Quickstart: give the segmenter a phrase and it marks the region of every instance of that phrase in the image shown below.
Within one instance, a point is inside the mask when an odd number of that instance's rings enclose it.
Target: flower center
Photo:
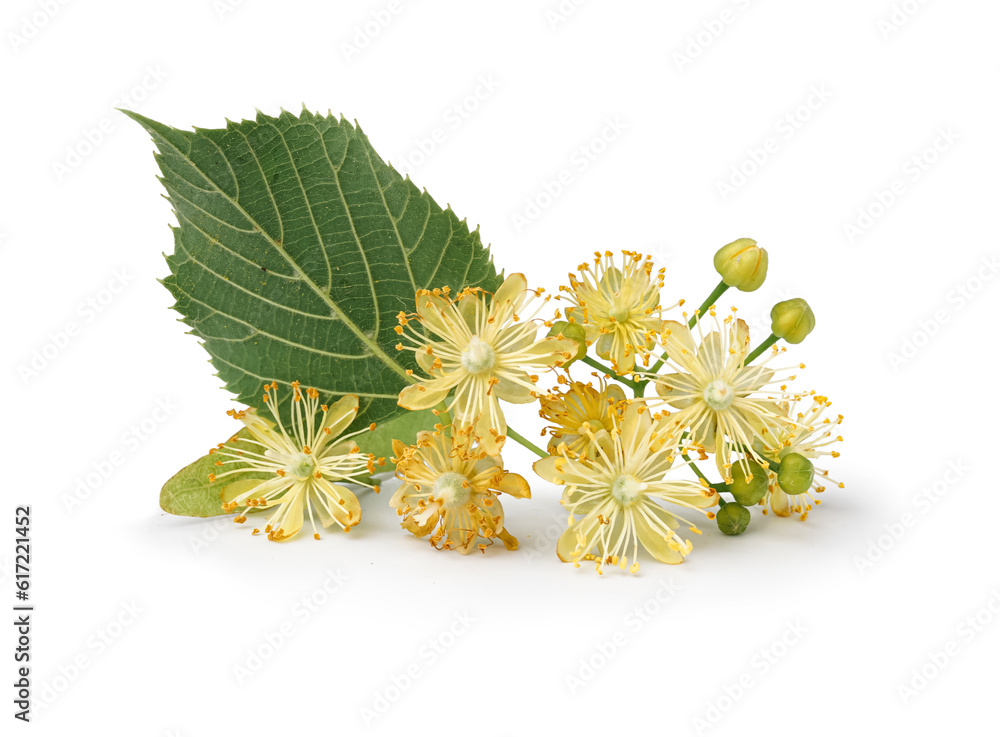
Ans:
[[[477,336],[473,336],[465,349],[461,355],[461,364],[469,373],[478,374],[491,370],[495,363],[495,359],[496,355],[494,349],[487,343],[483,341]]]
[[[724,410],[729,407],[735,396],[734,388],[723,380],[712,380],[705,388],[703,394],[704,401],[714,410]]]
[[[608,313],[611,318],[620,323],[627,322],[630,316],[630,310],[624,306],[616,304]]]
[[[445,472],[438,477],[433,486],[433,496],[441,500],[444,505],[450,507],[456,507],[466,504],[469,500],[471,493],[471,488],[464,476],[456,472]]]
[[[300,480],[304,480],[310,477],[315,473],[316,467],[316,462],[313,455],[300,452],[290,458],[284,469],[287,474],[291,475]]]
[[[643,482],[631,475],[626,474],[622,474],[615,479],[611,487],[611,495],[618,503],[624,506],[629,506],[633,504],[641,498],[643,491],[647,488],[647,484]]]

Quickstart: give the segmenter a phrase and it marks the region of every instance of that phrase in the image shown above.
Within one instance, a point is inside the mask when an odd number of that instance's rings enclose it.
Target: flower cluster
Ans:
[[[801,412],[797,410],[798,400],[783,406],[782,410],[789,419],[794,418],[795,425],[783,424],[770,427],[765,435],[754,444],[758,454],[777,464],[793,453],[812,461],[825,457],[836,458],[841,454],[830,446],[843,441],[843,436],[834,434],[844,418],[838,414],[834,420],[824,415],[831,404],[827,397],[811,394],[807,400],[809,407]],[[814,505],[819,505],[822,501],[812,494],[821,494],[829,483],[843,489],[844,484],[831,478],[828,471],[817,467],[811,480],[804,490],[796,494],[789,494],[779,485],[777,472],[770,472],[768,490],[763,500],[776,515],[786,517],[794,514],[805,520]]]
[[[463,431],[471,428],[488,453],[497,454],[506,440],[506,421],[499,401],[522,404],[534,401],[539,395],[535,387],[540,377],[530,372],[550,369],[571,360],[578,347],[576,341],[556,336],[538,340],[537,310],[525,318],[525,311],[543,290],[529,291],[523,274],[513,274],[507,278],[490,299],[482,289],[465,288],[452,298],[447,288],[418,292],[414,314],[399,313],[396,331],[408,341],[396,345],[397,350],[413,350],[418,364],[429,376],[400,392],[399,405],[411,410],[429,409],[443,403],[445,411],[454,413],[456,426]]]
[[[664,365],[674,371],[652,377],[658,394],[666,404],[677,410],[670,418],[670,424],[675,431],[687,431],[693,444],[714,454],[718,471],[726,483],[732,483],[732,459],[735,451],[746,452],[740,462],[744,475],[750,475],[749,462],[765,463],[762,455],[753,450],[754,440],[762,440],[768,431],[791,432],[798,426],[776,404],[788,398],[785,388],[796,377],[766,366],[778,353],[773,353],[759,365],[746,365],[746,357],[750,350],[748,325],[735,317],[735,309],[720,322],[713,307],[709,311],[714,329],[707,334],[701,332],[702,321],[698,323],[698,342],[689,326],[670,321],[665,324],[662,341],[665,352]]]
[[[626,399],[624,391],[616,384],[609,385],[602,379],[599,388],[578,381],[570,382],[567,391],[561,392],[557,389],[540,398],[539,415],[554,424],[545,429],[551,436],[548,446],[549,453],[554,453],[561,446],[573,457],[586,457],[595,455],[596,447],[592,439],[600,430],[611,431]]]
[[[652,258],[630,251],[596,253],[592,264],[582,264],[556,297],[570,304],[549,319],[538,317],[550,298],[542,289],[529,289],[524,275],[512,274],[492,293],[480,288],[420,290],[413,313],[399,312],[396,350],[414,354],[397,404],[408,410],[432,410],[438,421],[407,438],[391,440],[397,486],[390,501],[403,529],[443,550],[484,553],[498,539],[508,551],[517,549],[517,539],[507,530],[501,495],[528,500],[532,495],[526,478],[505,469],[501,454],[509,437],[539,455],[533,471],[546,482],[563,487],[561,502],[570,518],[555,547],[559,560],[638,572],[643,555],[670,564],[682,563],[692,550],[691,535],[702,535],[696,519],[714,520],[720,533],[741,535],[752,521],[751,508],[804,520],[828,485],[845,486],[813,463],[837,457],[843,415],[829,416],[830,400],[814,391],[792,388],[804,364],[786,359],[787,346],[801,343],[817,324],[808,303],[798,297],[773,306],[770,334],[755,346],[748,325],[733,308],[719,309],[716,302],[730,288],[752,293],[765,280],[768,254],[751,239],[740,239],[720,249],[713,260],[722,280],[696,311],[669,315],[685,301],[662,307],[663,268],[654,274]],[[221,503],[241,524],[258,511],[269,515],[260,526],[271,540],[286,540],[301,530],[307,515],[318,539],[317,524],[348,531],[361,521],[361,506],[352,486],[380,490],[373,480],[386,460],[360,448],[373,425],[357,428],[358,398],[350,394],[321,404],[319,391],[292,383],[289,408],[279,409],[277,383],[266,384],[263,402],[270,419],[251,409],[230,412],[245,428],[215,450],[215,470],[208,479],[221,487]],[[503,404],[535,403],[543,421],[544,451],[508,426]],[[556,377],[552,389],[538,389],[545,371]],[[593,368],[590,378],[571,375],[581,363]]]
[[[585,326],[587,345],[593,344],[598,356],[610,360],[616,372],[622,376],[633,370],[638,354],[646,367],[662,329],[660,296],[665,270],[661,268],[654,278],[652,257],[629,251],[623,251],[620,268],[614,264],[614,253],[607,251],[602,254],[595,251],[594,265],[584,263],[578,266],[579,275],[569,274],[570,285],[561,287],[562,298],[572,304],[564,310],[568,322]]]
[[[678,533],[682,523],[697,534],[699,528],[662,504],[704,512],[727,535],[743,534],[751,520],[750,507],[760,505],[780,516],[798,515],[803,521],[828,483],[843,486],[812,461],[840,455],[829,447],[843,439],[833,429],[844,420],[823,417],[829,401],[813,392],[791,388],[804,364],[783,361],[787,348],[776,343],[799,344],[815,328],[815,317],[805,300],[797,298],[773,306],[770,335],[754,348],[747,323],[737,316],[736,307],[722,312],[715,303],[731,287],[750,293],[764,283],[768,262],[767,252],[750,239],[740,239],[720,249],[713,262],[723,280],[694,314],[682,313],[679,320],[664,316],[659,293],[663,274],[653,286],[649,260],[625,250],[619,269],[610,253],[597,254],[593,269],[586,263],[561,291],[574,304],[565,311],[568,322],[582,326],[598,357],[610,360],[595,386],[568,379],[540,400],[540,416],[550,421],[548,455],[534,465],[538,476],[566,488],[561,501],[570,513],[570,523],[556,549],[563,561],[593,560],[599,572],[608,563],[635,571],[640,546],[660,562],[680,563],[691,550],[691,543]],[[697,464],[712,458],[720,480],[713,483]],[[686,468],[695,477],[687,480],[675,477]],[[626,400],[622,387],[632,388],[635,398]],[[645,397],[647,384],[655,388],[655,397]],[[647,370],[636,370],[637,356]]]
[[[654,417],[644,402],[626,402],[622,415],[612,414],[612,428],[595,431],[586,423],[579,428],[591,441],[595,452],[592,457],[571,456],[563,443],[557,453],[534,463],[534,470],[542,479],[566,487],[561,502],[570,514],[570,525],[558,540],[557,553],[560,559],[579,565],[580,560],[594,560],[599,573],[605,563],[635,572],[639,570],[638,551],[639,544],[656,559],[668,563],[680,563],[691,550],[691,543],[676,533],[681,523],[698,535],[701,531],[690,521],[660,505],[664,502],[699,511],[717,504],[717,492],[693,481],[671,478],[676,448],[662,419]]]
[[[402,519],[402,526],[417,537],[430,536],[431,544],[441,549],[453,549],[465,554],[477,549],[483,552],[498,537],[508,550],[517,549],[517,541],[504,527],[504,512],[497,495],[505,493],[515,498],[530,498],[530,489],[524,477],[504,470],[501,458],[489,455],[480,447],[476,447],[471,433],[450,435],[441,431],[429,432],[419,432],[415,446],[405,446],[398,440],[394,442],[396,473],[401,482],[390,503]]]
[[[269,422],[254,410],[230,411],[230,415],[244,424],[244,437],[238,434],[212,452],[219,457],[214,466],[223,469],[209,475],[210,482],[232,479],[222,489],[223,508],[227,511],[239,510],[235,522],[243,524],[250,512],[269,510],[270,514],[262,527],[269,540],[285,541],[299,533],[307,513],[317,538],[316,518],[325,529],[337,524],[345,533],[361,521],[361,510],[358,498],[344,482],[366,486],[378,491],[378,487],[363,480],[364,471],[374,475],[377,464],[385,462],[361,451],[352,438],[375,427],[342,435],[358,413],[358,398],[352,395],[345,396],[331,406],[320,404],[318,390],[309,387],[303,395],[299,382],[291,383],[293,393],[288,428],[283,425],[275,381],[264,389],[263,402],[270,409],[274,422]]]

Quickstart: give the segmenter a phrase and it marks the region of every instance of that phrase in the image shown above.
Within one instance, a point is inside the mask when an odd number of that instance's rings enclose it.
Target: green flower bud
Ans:
[[[771,329],[773,334],[791,344],[800,344],[815,327],[815,316],[805,299],[795,298],[774,305],[771,311]]]
[[[734,536],[742,534],[747,528],[750,522],[751,516],[749,510],[737,503],[730,502],[723,505],[717,513],[716,520],[720,531],[727,535]]]
[[[584,357],[587,353],[586,334],[585,329],[580,325],[576,323],[570,323],[566,321],[555,322],[547,335],[550,337],[561,335],[566,338],[572,339],[578,343],[578,350],[576,355],[568,362],[561,367],[566,368],[575,361]]]
[[[814,477],[814,467],[811,461],[799,453],[791,453],[782,458],[777,477],[778,483],[782,490],[791,495],[797,495],[806,492],[812,485]]]
[[[744,469],[741,464],[735,464],[732,469],[733,482],[728,485],[728,489],[739,504],[748,507],[756,504],[766,495],[768,484],[768,476],[766,471],[757,463],[752,460],[747,460],[751,474],[751,480],[747,483]]]
[[[768,256],[766,250],[757,246],[756,240],[748,238],[741,238],[723,247],[715,254],[714,265],[726,284],[745,292],[750,292],[759,288],[765,280],[768,264]]]

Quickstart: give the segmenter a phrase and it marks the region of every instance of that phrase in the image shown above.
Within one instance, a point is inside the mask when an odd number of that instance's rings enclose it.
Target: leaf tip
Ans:
[[[125,108],[115,108],[116,110],[135,122],[151,133],[159,127],[162,128],[162,124],[136,112]]]

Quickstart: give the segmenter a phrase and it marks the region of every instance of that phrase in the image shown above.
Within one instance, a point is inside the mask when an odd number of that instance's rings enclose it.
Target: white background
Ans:
[[[996,530],[997,97],[997,3],[900,0],[656,2],[294,2],[179,0],[166,3],[8,1],[4,11],[1,211],[5,375],[2,606],[12,606],[13,507],[32,504],[34,637],[35,732],[58,736],[83,727],[112,734],[207,735],[309,729],[311,733],[570,732],[635,729],[667,734],[802,734],[969,731],[993,713],[1000,607]],[[729,294],[763,339],[771,304],[794,295],[808,298],[818,317],[817,330],[791,354],[808,364],[801,383],[827,394],[845,416],[843,454],[832,469],[848,488],[830,490],[807,522],[756,515],[747,535],[728,539],[707,525],[687,563],[675,568],[646,561],[637,577],[559,564],[553,544],[564,520],[556,489],[534,478],[532,501],[507,501],[508,525],[522,549],[466,558],[441,552],[399,530],[384,494],[363,498],[365,522],[352,533],[274,545],[227,521],[172,519],[157,509],[159,487],[171,474],[232,433],[231,401],[159,283],[172,242],[149,137],[112,108],[126,106],[174,126],[208,126],[303,105],[359,120],[378,151],[481,230],[500,266],[552,290],[595,249],[643,249],[668,268],[664,302],[699,303],[717,281],[711,254],[737,236],[755,237],[771,254],[769,281],[756,294]],[[506,465],[530,476],[530,455],[510,443]],[[514,425],[533,437],[541,427],[531,409],[512,413]],[[14,632],[6,628],[2,680],[12,684]],[[331,570],[347,578],[333,595],[321,593]],[[571,182],[555,197],[543,196],[563,171]],[[266,638],[285,628],[284,642],[271,652]],[[5,690],[3,721],[12,721],[12,693]],[[324,601],[305,617],[302,599]]]

